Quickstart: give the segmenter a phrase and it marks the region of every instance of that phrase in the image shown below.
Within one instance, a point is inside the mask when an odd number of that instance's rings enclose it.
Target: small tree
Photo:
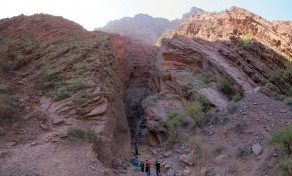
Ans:
[[[286,148],[288,152],[288,154],[291,154],[292,152],[292,125],[287,125],[289,126],[286,126],[277,130],[278,131],[273,132],[269,139],[268,138],[268,143],[272,144],[276,144],[281,146],[282,147]]]

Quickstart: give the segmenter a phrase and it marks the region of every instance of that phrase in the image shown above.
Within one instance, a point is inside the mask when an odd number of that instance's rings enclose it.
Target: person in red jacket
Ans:
[[[150,171],[151,165],[150,161],[146,160],[147,162],[146,163],[148,170],[148,175],[150,175]]]

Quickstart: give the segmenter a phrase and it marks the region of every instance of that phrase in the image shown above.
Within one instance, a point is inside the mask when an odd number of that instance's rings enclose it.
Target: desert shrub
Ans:
[[[236,154],[237,158],[244,159],[246,159],[247,156],[251,154],[251,152],[252,152],[250,147],[248,146],[241,146],[237,148],[237,153]]]
[[[5,94],[11,94],[12,92],[12,91],[11,87],[8,86],[4,84],[0,84],[0,93]]]
[[[182,120],[185,118],[185,114],[181,111],[175,111],[167,113],[167,115],[169,119],[169,123],[171,126],[175,126],[184,121]]]
[[[31,62],[34,58],[32,54],[34,53],[39,46],[39,45],[38,41],[32,38],[26,37],[22,37],[22,38],[14,40],[10,39],[6,39],[5,41],[0,49],[0,56],[1,54],[0,61],[0,70],[5,71],[17,70],[23,66],[24,66]]]
[[[254,43],[250,42],[250,40],[253,36],[253,34],[251,33],[247,33],[243,35],[237,40],[237,44],[238,44],[240,48],[244,49],[245,48],[251,47],[253,44]]]
[[[217,147],[212,151],[214,152],[212,152],[215,157],[220,156],[218,155],[222,154],[223,151],[226,150],[223,146],[219,146]]]
[[[212,103],[209,101],[207,97],[197,92],[195,95],[198,103],[200,103],[202,106],[202,111],[205,112],[209,110],[213,107]]]
[[[206,155],[206,150],[204,144],[204,142],[202,138],[198,136],[194,136],[196,137],[191,137],[187,140],[187,144],[189,145],[191,149],[195,151],[196,155],[199,158],[196,158],[196,162],[197,166],[204,166],[206,163],[207,156]]]
[[[284,68],[283,75],[284,79],[290,82],[291,84],[292,80],[292,67],[290,64],[285,70]]]
[[[90,129],[85,129],[87,130],[81,129],[79,129],[71,127],[71,128],[68,129],[68,133],[67,131],[69,137],[76,138],[89,141],[90,142],[96,142],[97,140],[97,136],[94,130]]]
[[[292,158],[286,158],[284,159],[277,164],[275,168],[276,172],[277,173],[282,176],[291,176],[292,174]]]
[[[202,70],[200,68],[196,67],[195,66],[192,70],[192,74],[195,75],[196,75],[202,72]]]
[[[172,94],[171,96],[167,97],[168,99],[173,100],[180,100],[181,99],[180,95],[176,94]]]
[[[233,84],[230,80],[225,77],[223,77],[219,80],[218,85],[218,89],[223,93],[230,99],[235,95],[236,91],[236,90],[233,85]]]
[[[48,94],[54,101],[58,101],[69,97],[71,97],[69,96],[76,92],[83,89],[90,88],[94,87],[94,84],[85,83],[79,79],[70,79],[72,80],[68,80],[61,85],[60,85],[54,89],[49,92]]]
[[[292,87],[290,87],[288,91],[288,95],[291,96],[292,96]]]
[[[0,119],[6,119],[11,120],[16,117],[17,117],[18,109],[18,103],[16,99],[14,97],[6,95],[2,95],[0,98]]]
[[[233,127],[233,130],[238,134],[242,134],[244,131],[247,125],[244,123],[239,123],[237,124]]]
[[[244,41],[250,40],[253,36],[253,34],[251,33],[247,33],[243,35],[242,35],[240,39]]]
[[[87,102],[92,99],[98,96],[100,94],[94,93],[87,93],[87,94],[76,96],[73,101],[73,103],[75,107],[77,114],[82,115],[87,114],[89,111],[88,107],[87,109],[86,106]]]
[[[273,132],[269,138],[268,139],[268,143],[271,144],[275,144],[280,146],[286,149],[289,154],[291,154],[292,152],[292,125],[288,125],[286,126],[281,128]]]
[[[242,99],[242,94],[240,92],[236,92],[234,96],[232,96],[232,101],[237,102]]]
[[[217,80],[213,77],[213,76],[208,73],[201,73],[200,76],[204,82],[205,84],[209,84]]]
[[[47,90],[55,87],[55,83],[56,81],[61,79],[61,72],[59,70],[51,68],[52,67],[46,67],[37,71],[35,78],[36,78],[36,87],[41,90]]]
[[[283,102],[288,105],[291,106],[292,106],[292,97],[287,97],[289,98],[286,98]]]
[[[281,93],[280,89],[276,86],[270,82],[264,85],[273,91],[278,92],[276,93]]]
[[[201,104],[198,102],[193,102],[195,103],[191,103],[185,106],[184,111],[185,109],[186,114],[190,116],[194,120],[197,125],[201,126],[203,121],[203,111],[202,113],[203,108]]]
[[[202,125],[214,125],[220,123],[220,119],[219,118],[216,114],[216,110],[217,109],[213,108],[209,110],[203,114]]]

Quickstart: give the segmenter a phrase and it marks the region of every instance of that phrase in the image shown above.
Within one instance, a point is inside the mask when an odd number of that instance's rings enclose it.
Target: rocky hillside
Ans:
[[[0,170],[1,175],[111,175],[112,164],[120,162],[129,157],[130,151],[130,136],[124,102],[125,92],[125,85],[124,68],[119,66],[122,62],[111,41],[112,36],[101,32],[88,32],[79,25],[60,17],[39,14],[31,16],[19,16],[8,19],[0,20],[0,69],[1,73],[0,86],[0,156],[1,163]]]
[[[161,91],[146,98],[142,103],[145,112],[145,116],[148,132],[147,137],[143,142],[155,147],[145,149],[149,154],[146,158],[153,158],[158,157],[164,166],[164,172],[171,175],[273,175],[281,170],[283,163],[282,159],[288,155],[281,150],[275,150],[266,144],[271,132],[292,122],[291,106],[292,86],[291,77],[292,73],[291,56],[291,34],[290,22],[270,22],[241,8],[233,8],[221,14],[205,13],[192,16],[174,30],[165,34],[160,41],[157,62],[161,77]]]
[[[291,21],[274,21],[270,22],[244,9],[235,7],[222,13],[205,13],[197,15],[194,15],[182,24],[177,27],[172,33],[177,33],[175,34],[186,36],[190,38],[195,37],[201,38],[209,41],[226,40],[238,40],[244,44],[249,41],[252,42],[259,42],[284,54],[288,57],[292,57],[292,49],[291,42],[292,30]]]
[[[8,176],[15,175],[59,175],[63,176],[120,175],[143,175],[131,163],[136,163],[131,154],[135,148],[139,148],[138,162],[148,160],[161,162],[163,175],[199,175],[203,176],[224,175],[232,176],[247,175],[255,176],[264,175],[288,174],[291,167],[291,141],[292,107],[291,22],[270,22],[241,8],[233,8],[222,13],[202,13],[190,16],[186,21],[161,37],[158,48],[150,45],[169,25],[169,22],[144,15],[123,19],[121,25],[127,24],[124,36],[96,31],[90,33],[77,24],[62,18],[43,14],[28,16],[20,16],[0,20],[0,173]],[[277,138],[287,137],[289,141],[276,148],[272,143],[281,143]],[[273,133],[285,126],[283,132]],[[138,39],[147,39],[145,43]]]
[[[194,7],[189,11],[189,12],[184,14],[182,18],[183,19],[178,19],[171,21],[168,20],[163,18],[154,18],[146,14],[138,14],[133,17],[134,18],[129,17],[125,17],[119,20],[115,20],[110,22],[105,26],[101,28],[97,28],[96,30],[100,30],[105,32],[114,33],[120,34],[120,35],[129,37],[131,38],[140,40],[149,44],[154,44],[159,37],[164,33],[169,30],[173,29],[183,21],[184,21],[193,15],[202,13],[203,11],[204,10]]]

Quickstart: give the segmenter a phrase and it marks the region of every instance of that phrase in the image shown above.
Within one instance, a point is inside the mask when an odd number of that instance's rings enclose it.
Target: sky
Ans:
[[[78,23],[88,30],[92,30],[97,27],[101,27],[107,24],[107,22],[127,16],[132,18],[135,14],[142,13],[148,14],[154,17],[162,17],[171,20],[182,17],[183,14],[189,11],[191,7],[197,7],[210,12],[218,12],[229,8],[233,6],[241,7],[246,9],[269,20],[292,20],[292,0],[0,0],[1,4],[0,9],[0,19],[15,16],[22,14],[27,15],[31,15],[37,13],[44,13],[63,17]]]

